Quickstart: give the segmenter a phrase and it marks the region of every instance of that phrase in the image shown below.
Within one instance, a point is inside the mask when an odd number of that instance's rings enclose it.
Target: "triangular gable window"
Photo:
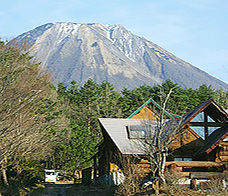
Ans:
[[[222,127],[208,127],[208,135],[210,135],[216,130]],[[210,116],[206,116],[208,117],[208,122],[215,122]]]
[[[191,126],[189,127],[203,139],[205,140],[205,132],[203,127],[199,127],[193,126],[195,127]]]
[[[195,117],[190,121],[192,122],[203,122],[204,121],[204,117],[202,112],[200,113]]]
[[[199,113],[196,117],[195,117],[191,120],[190,124],[194,125],[195,122],[195,125],[201,125],[199,126],[190,126],[191,129],[198,134],[201,138],[205,140],[205,136],[208,135],[208,136],[212,134],[215,130],[219,129],[221,127],[213,126],[208,126],[207,123],[208,121],[208,123],[215,122],[209,115],[205,115],[204,112]],[[202,125],[199,124],[202,123]]]

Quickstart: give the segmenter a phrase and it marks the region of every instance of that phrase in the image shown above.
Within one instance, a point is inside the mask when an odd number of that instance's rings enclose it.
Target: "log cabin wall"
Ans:
[[[188,128],[177,134],[174,138],[176,138],[171,144],[170,148],[171,154],[168,158],[169,161],[173,160],[176,157],[193,157],[194,154],[204,145],[204,141],[192,130],[189,128]]]
[[[120,171],[119,164],[117,158],[117,154],[119,153],[116,149],[112,147],[110,148],[105,148],[108,146],[110,147],[111,145],[107,145],[104,149],[100,151],[99,162],[99,177],[104,176],[102,175],[108,174],[115,171]],[[112,150],[112,151],[110,150],[111,148]]]
[[[122,170],[122,164],[126,164],[124,167],[126,169],[128,167],[131,167],[134,173],[134,176],[137,178],[143,179],[147,177],[151,172],[150,165],[146,159],[144,158],[135,160],[137,159],[132,155],[120,155],[117,149],[114,149],[112,145],[107,145],[113,149],[115,150],[111,152],[110,149],[103,149],[103,152],[99,159],[99,175],[100,177],[106,175],[104,174],[109,174],[113,172],[121,172]],[[123,158],[124,156],[124,160]]]
[[[121,171],[117,164],[112,162],[108,163],[110,164],[110,168],[109,172]]]
[[[221,142],[217,148],[216,159],[215,161],[218,162],[228,162],[228,141],[225,141]]]
[[[158,119],[160,118],[161,110],[162,112],[162,107],[151,98],[147,101],[140,107],[129,116],[128,119]],[[179,118],[182,116],[172,114],[166,111],[164,111],[164,118],[168,119],[173,118]]]
[[[152,104],[147,104],[149,105],[145,106],[142,108],[136,113],[129,118],[134,119],[159,119],[160,117],[161,110],[158,109],[157,106],[156,106]],[[167,112],[164,113],[164,118],[168,119],[170,118],[172,114],[170,114]],[[175,115],[176,116],[172,116],[178,118],[180,117],[176,115]]]
[[[136,165],[141,173],[141,177],[140,175],[141,178],[145,178],[150,174],[152,170],[151,171],[150,164],[149,165],[148,160],[144,159],[141,159],[140,162],[139,161]]]
[[[123,156],[127,159],[124,160],[129,160],[124,163],[120,163],[114,162],[116,163],[110,162],[110,172],[120,171],[121,173],[122,169],[122,166],[119,164],[127,164],[123,167],[127,170],[131,172],[130,176],[131,175],[135,175],[133,176],[137,179],[145,179],[151,172],[150,165],[147,160],[142,158],[141,160],[136,161],[132,155],[127,155]]]

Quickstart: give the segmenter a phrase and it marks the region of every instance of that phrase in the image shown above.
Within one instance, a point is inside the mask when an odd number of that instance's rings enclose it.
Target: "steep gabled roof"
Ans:
[[[147,101],[135,111],[126,119],[130,119],[137,114],[146,106],[150,104],[154,105],[160,112],[162,109],[162,107],[151,98]],[[165,110],[165,115],[169,118],[180,118],[180,116],[170,113],[166,111]]]
[[[154,134],[158,129],[158,123],[157,119],[131,119],[109,118],[100,118],[98,119],[102,127],[102,131],[104,136],[104,140],[109,141],[112,141],[113,143],[122,154],[127,155],[144,155],[148,153],[146,150],[144,142],[146,142],[144,138],[138,139],[140,138],[134,138],[130,137],[130,128],[138,125],[141,131],[141,126],[148,125],[151,127],[147,130],[149,130],[151,134],[147,136],[152,139],[155,135]],[[172,130],[174,126],[179,125],[175,123],[177,123],[177,119],[167,119],[163,121],[164,125],[164,130],[161,135],[161,138],[167,138]],[[107,140],[106,136],[110,138]]]
[[[212,100],[214,99],[210,99],[208,100],[202,104],[198,106],[186,115],[185,114],[184,119],[181,126],[183,126],[182,127],[188,123],[200,113],[203,111],[207,112],[207,113],[211,118],[217,122],[221,122],[225,120],[228,122],[228,115],[225,110],[224,110],[217,104]]]
[[[193,155],[195,156],[205,153],[209,154],[212,150],[218,146],[228,135],[228,126],[227,126],[220,128],[215,131],[210,135],[206,144]]]
[[[184,126],[193,124],[191,121],[199,114],[202,112],[206,112],[215,122],[211,122],[214,123],[222,126],[221,127],[221,128],[216,129],[208,138],[204,146],[200,149],[193,155],[195,156],[199,155],[203,153],[210,153],[213,149],[217,147],[219,143],[221,143],[228,135],[228,115],[226,111],[222,109],[219,105],[215,103],[213,99],[210,99],[205,102],[197,107],[186,115],[185,115],[182,123],[179,128],[183,128]]]
[[[129,139],[128,130],[127,131],[127,126],[136,125],[142,125],[143,122],[142,119],[130,119],[110,118],[100,118],[98,119],[103,129],[102,130],[104,136],[106,136],[107,135],[119,150],[122,154],[133,154],[144,155],[145,153],[143,146],[143,140],[137,139]],[[157,120],[153,119],[151,121],[150,119],[150,124],[153,128],[151,129],[155,129],[157,125]]]

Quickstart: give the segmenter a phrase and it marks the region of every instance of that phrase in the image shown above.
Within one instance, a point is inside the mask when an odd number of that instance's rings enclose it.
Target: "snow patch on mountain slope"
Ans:
[[[112,44],[116,47],[129,59],[133,62],[138,63],[145,50],[145,43],[140,40],[140,38],[134,35],[129,31],[128,31],[120,25],[107,25],[107,30],[109,31],[106,31],[107,37],[110,41],[111,39]]]
[[[53,28],[54,29],[51,29],[55,36],[56,36],[57,44],[59,43],[67,37],[71,35],[76,36],[78,33],[78,31],[80,27],[83,24],[67,23],[53,23],[55,24]]]

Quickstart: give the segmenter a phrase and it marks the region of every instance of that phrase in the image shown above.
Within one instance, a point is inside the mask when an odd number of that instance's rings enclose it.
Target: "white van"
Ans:
[[[45,183],[55,183],[57,178],[56,174],[54,170],[45,170]]]

